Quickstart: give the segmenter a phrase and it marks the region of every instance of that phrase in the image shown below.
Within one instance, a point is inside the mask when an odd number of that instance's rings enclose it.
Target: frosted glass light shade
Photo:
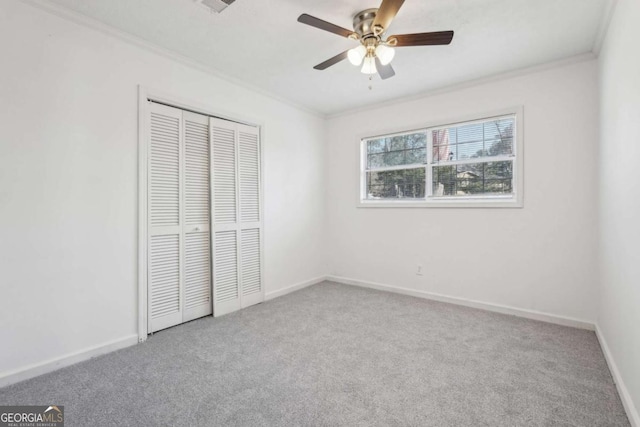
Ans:
[[[381,44],[377,46],[375,51],[378,58],[379,58],[382,65],[386,65],[391,62],[395,55],[395,49]]]
[[[363,66],[362,67],[361,72],[365,74],[375,74],[377,71],[375,61],[375,57],[373,56],[367,56],[364,60]]]
[[[348,53],[348,58],[352,65],[359,66],[362,62],[366,54],[366,48],[362,45],[361,45],[357,47],[349,50]]]

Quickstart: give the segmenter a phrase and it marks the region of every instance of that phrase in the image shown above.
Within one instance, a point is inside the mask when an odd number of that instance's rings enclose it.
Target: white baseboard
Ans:
[[[344,284],[362,287],[412,296],[420,298],[459,305],[505,314],[566,326],[594,331],[595,327],[594,323],[588,321],[531,310],[523,309],[507,306],[445,295],[418,290],[405,288],[389,285],[335,276],[327,276],[326,280]]]
[[[322,276],[295,284],[285,288],[270,292],[265,293],[265,301],[267,301],[290,293],[321,282],[327,280],[327,276]]]
[[[640,427],[640,415],[625,384],[623,379],[611,353],[610,349],[598,324],[596,324],[596,334],[616,386],[620,397],[632,427]]]
[[[0,387],[4,387],[19,382],[51,372],[95,357],[137,344],[138,342],[138,334],[133,334],[124,338],[112,341],[101,345],[88,348],[56,358],[46,361],[30,365],[16,370],[0,373]]]
[[[51,372],[95,357],[137,344],[138,342],[138,335],[134,334],[121,339],[112,341],[101,345],[89,348],[46,361],[34,364],[15,370],[0,373],[0,387],[4,387],[13,384]],[[321,282],[327,279],[324,275],[316,278],[301,282],[285,288],[271,292],[265,293],[265,301],[273,299]]]

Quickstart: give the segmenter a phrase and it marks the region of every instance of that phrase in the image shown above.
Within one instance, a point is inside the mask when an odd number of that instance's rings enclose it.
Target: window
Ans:
[[[402,199],[406,198],[415,199],[419,198],[424,199],[426,192],[426,181],[425,164],[427,148],[427,136],[424,132],[387,136],[366,141],[367,158],[367,170],[366,174],[367,198],[372,199]]]
[[[408,132],[365,138],[361,142],[361,187],[360,206],[522,206],[521,155],[521,137],[518,133],[518,119],[520,115],[514,112],[489,118],[427,128]]]

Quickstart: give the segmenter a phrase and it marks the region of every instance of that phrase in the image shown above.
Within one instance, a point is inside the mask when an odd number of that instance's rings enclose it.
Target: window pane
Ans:
[[[380,153],[385,151],[385,138],[380,138],[382,139],[371,140],[367,141],[367,153],[370,154],[376,153]]]
[[[502,119],[484,123],[484,135],[486,143],[486,149],[489,156],[504,155],[513,155],[514,118]]]
[[[450,147],[452,147],[451,140],[455,141],[455,129],[440,129],[432,131],[433,151],[432,150],[433,162],[435,163],[443,161],[452,160],[455,153],[451,151]]]
[[[479,157],[483,157],[484,140],[475,141],[464,143],[460,143],[453,147],[456,154],[457,160],[469,159]]]
[[[426,162],[426,135],[423,131],[418,133],[392,136],[369,140],[367,142],[367,169],[407,165],[422,164]]]
[[[424,199],[426,182],[425,168],[372,172],[367,172],[367,194],[366,198],[371,200],[380,199],[415,199],[420,198]]]
[[[515,117],[508,117],[500,119],[477,123],[460,125],[431,131],[433,140],[433,159],[434,163],[463,160],[496,156],[513,156],[514,130]]]
[[[433,167],[433,196],[460,196],[490,194],[513,194],[513,161],[496,162],[476,163],[460,165],[440,166]]]

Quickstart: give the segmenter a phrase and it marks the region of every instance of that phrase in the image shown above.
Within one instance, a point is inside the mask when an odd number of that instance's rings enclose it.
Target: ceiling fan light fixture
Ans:
[[[395,49],[387,46],[383,44],[379,44],[375,50],[376,55],[379,59],[382,65],[388,65],[393,59],[395,55]]]
[[[378,73],[383,81],[394,76],[395,72],[390,63],[394,58],[396,47],[447,45],[451,43],[455,31],[444,31],[404,34],[386,35],[388,29],[403,4],[406,0],[382,0],[379,8],[371,8],[360,11],[353,18],[353,31],[304,13],[298,17],[298,22],[351,40],[360,42],[361,46],[342,52],[312,68],[319,70],[324,70],[347,58],[355,67],[362,64],[361,72],[369,75],[369,80],[373,80],[373,74]],[[232,1],[236,0],[193,0],[197,1]]]
[[[362,45],[361,45],[349,50],[348,53],[348,58],[351,63],[355,66],[359,66],[362,63],[365,56],[367,52],[366,48]]]
[[[362,67],[361,72],[365,74],[376,74],[377,72],[375,60],[375,57],[372,55],[368,55],[365,59],[364,57],[364,62]]]

